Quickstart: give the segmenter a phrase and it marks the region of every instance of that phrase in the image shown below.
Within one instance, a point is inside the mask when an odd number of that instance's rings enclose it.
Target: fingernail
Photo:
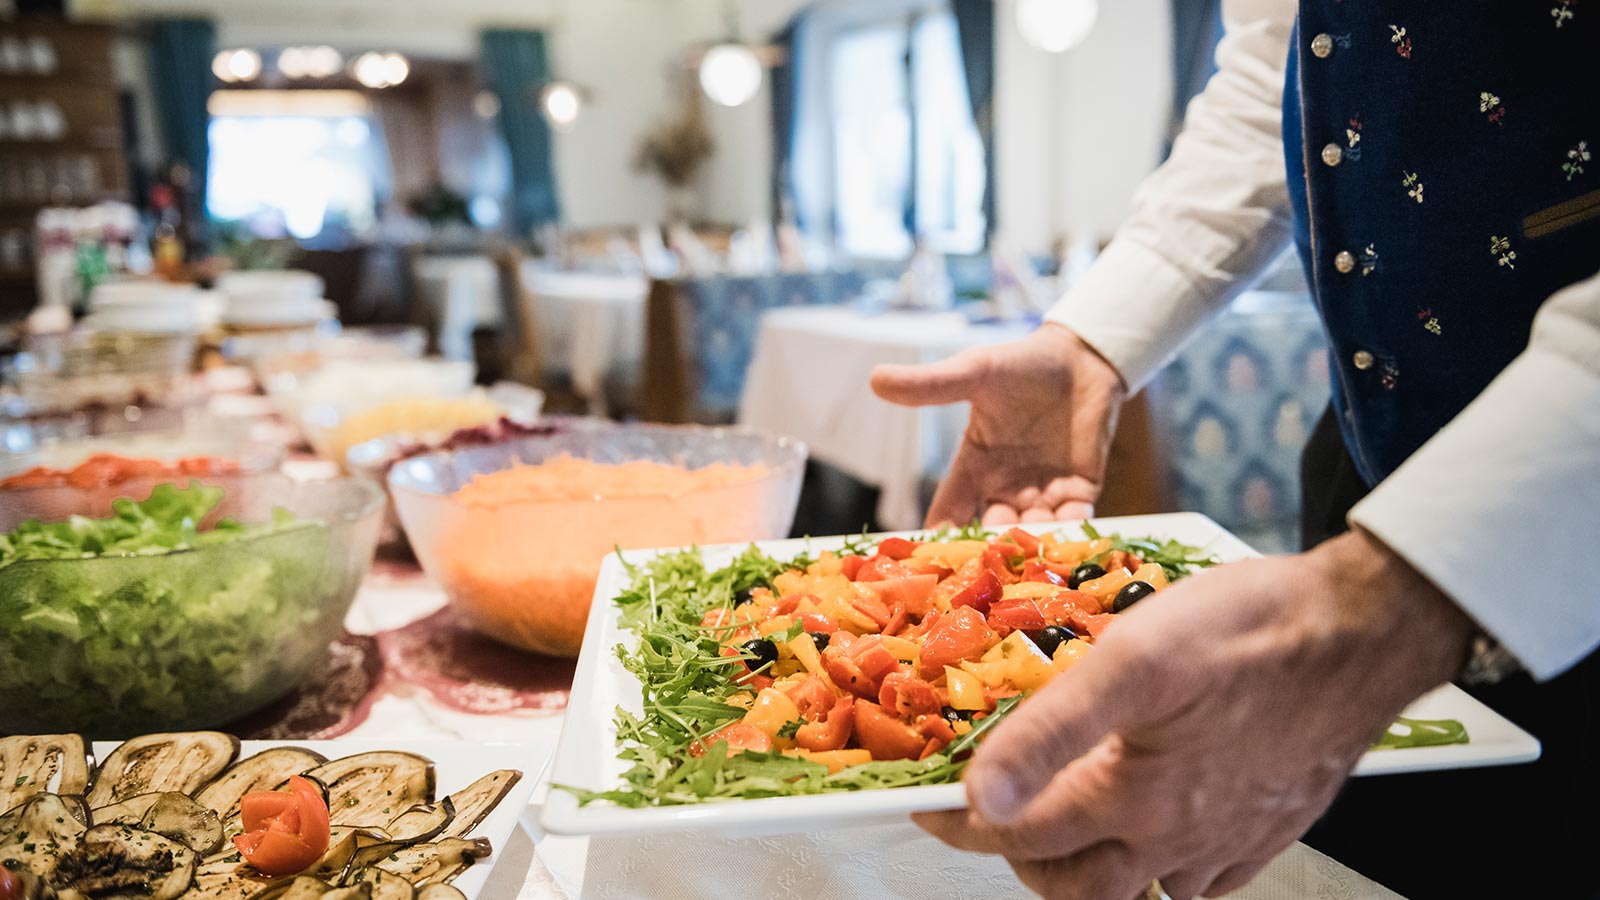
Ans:
[[[973,803],[984,818],[999,823],[1011,820],[1019,810],[1021,804],[1017,787],[1011,776],[1002,772],[989,775],[981,775],[970,785]]]

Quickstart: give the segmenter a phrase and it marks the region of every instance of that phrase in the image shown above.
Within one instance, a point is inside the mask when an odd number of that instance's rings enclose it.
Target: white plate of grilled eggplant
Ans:
[[[472,900],[485,881],[534,786],[521,768],[540,761],[529,748],[508,744],[344,740],[303,742],[241,741],[219,732],[182,732],[87,745],[78,735],[0,737],[0,863],[21,881],[27,900]],[[277,789],[299,774],[323,789],[332,824],[328,851],[299,876],[267,877],[242,860],[231,839],[240,832],[239,803],[247,792]]]

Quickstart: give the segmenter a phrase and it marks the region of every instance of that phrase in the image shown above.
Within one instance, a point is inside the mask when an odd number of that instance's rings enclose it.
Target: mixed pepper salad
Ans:
[[[569,788],[584,803],[603,800],[634,807],[956,782],[979,738],[1027,696],[1086,656],[1120,613],[1215,559],[1192,545],[1101,534],[1086,523],[1078,540],[1014,529],[995,535],[974,527],[909,538],[854,539],[840,551],[779,561],[753,547],[726,567],[708,571],[698,550],[667,554],[630,570],[631,586],[617,599],[624,627],[640,637],[636,647],[618,646],[617,655],[643,688],[643,714],[618,709],[616,721],[621,757],[632,764],[620,789],[598,792]]]

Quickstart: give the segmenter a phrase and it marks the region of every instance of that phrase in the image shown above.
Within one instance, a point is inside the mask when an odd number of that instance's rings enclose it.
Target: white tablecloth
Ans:
[[[549,791],[547,770],[523,819],[525,827],[496,851],[497,862],[479,900],[590,900],[594,898],[638,898],[642,900],[700,900],[704,898],[826,898],[830,900],[1025,900],[1032,897],[1013,877],[1001,859],[951,851],[911,825],[839,830],[830,833],[729,839],[682,834],[627,838],[563,838],[541,835],[537,827],[538,806]],[[373,708],[370,717],[349,736],[371,739],[451,739],[518,742],[528,744],[531,769],[553,752],[562,718],[548,715],[476,716],[446,710],[419,693],[390,684]],[[1303,845],[1295,845],[1231,900],[1303,900],[1326,897],[1342,900],[1399,900],[1397,896]],[[346,625],[357,634],[397,628],[437,610],[445,601],[431,586],[365,587],[353,606]]]
[[[1016,339],[1031,330],[1023,324],[973,325],[959,313],[890,312],[873,316],[848,307],[808,307],[772,311],[762,321],[739,411],[740,424],[794,436],[808,443],[813,456],[880,490],[878,523],[889,529],[911,529],[922,525],[921,485],[925,477],[939,477],[946,469],[963,433],[967,416],[966,404],[918,410],[888,404],[871,393],[868,376],[876,365],[933,363],[970,347]]]
[[[555,271],[534,260],[523,265],[522,275],[525,294],[533,300],[541,354],[548,369],[569,372],[575,391],[589,402],[591,414],[605,414],[605,378],[614,371],[636,373],[642,359],[648,278],[637,274]]]
[[[497,328],[503,319],[499,290],[499,276],[493,261],[485,256],[427,256],[417,259],[414,265],[414,274],[422,295],[433,313],[437,327],[441,353],[449,359],[473,360],[472,333],[479,328]]]

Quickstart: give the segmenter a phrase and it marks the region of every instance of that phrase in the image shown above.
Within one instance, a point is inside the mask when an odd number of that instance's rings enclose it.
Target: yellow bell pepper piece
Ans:
[[[801,718],[798,708],[785,694],[773,688],[766,688],[761,691],[744,717],[743,722],[752,725],[775,739],[785,724]]]
[[[970,672],[962,669],[946,666],[944,670],[946,678],[946,685],[951,707],[958,710],[977,711],[988,710],[988,705],[983,684],[977,676]]]
[[[1041,599],[1053,596],[1065,589],[1061,586],[1049,583],[1033,582],[1020,582],[1004,586],[1002,590],[1002,596],[1004,600],[1023,599]]]
[[[914,664],[920,661],[920,647],[916,642],[891,635],[882,635],[883,646],[902,661],[908,661]]]
[[[954,570],[958,569],[968,561],[981,555],[988,546],[987,541],[973,540],[962,540],[958,541],[936,542],[921,544],[913,550],[912,559],[929,562]]]
[[[1164,570],[1158,563],[1146,563],[1137,569],[1131,579],[1148,583],[1158,591],[1166,588],[1169,584]]]
[[[792,756],[826,765],[830,775],[852,766],[863,765],[872,761],[871,752],[864,749],[852,749],[816,752],[798,749],[784,751],[785,755]]]
[[[1058,672],[1063,672],[1086,656],[1090,649],[1091,645],[1080,639],[1072,639],[1058,646],[1051,660],[1052,667]]]

